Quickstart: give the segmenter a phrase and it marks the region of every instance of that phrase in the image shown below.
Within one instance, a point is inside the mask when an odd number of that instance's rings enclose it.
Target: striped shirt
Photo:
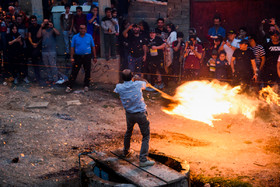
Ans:
[[[264,54],[266,54],[264,49],[263,46],[262,46],[258,44],[259,45],[257,45],[254,47],[249,47],[253,52],[255,56],[255,61],[258,69],[260,67],[261,61],[261,57],[264,56],[266,55]]]

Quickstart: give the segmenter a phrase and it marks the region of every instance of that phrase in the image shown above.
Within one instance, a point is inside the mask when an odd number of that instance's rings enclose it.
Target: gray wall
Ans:
[[[138,23],[143,20],[147,22],[151,28],[154,28],[156,25],[156,20],[161,17],[162,18],[166,18],[167,16],[167,5],[165,2],[164,4],[154,3],[145,2],[131,1],[129,8],[128,19],[131,23]]]
[[[168,21],[173,23],[176,27],[177,25],[177,30],[183,32],[185,36],[186,39],[188,35],[188,30],[190,26],[190,0],[168,0],[167,10],[168,8],[167,15]]]
[[[129,10],[128,18],[131,23],[138,23],[142,20],[148,22],[149,26],[152,28],[156,27],[156,20],[160,17],[165,19],[165,23],[167,23],[172,22],[177,28],[177,30],[183,32],[186,39],[188,34],[188,30],[190,26],[190,0],[168,0],[168,3],[154,3],[134,1],[131,1],[130,5]]]

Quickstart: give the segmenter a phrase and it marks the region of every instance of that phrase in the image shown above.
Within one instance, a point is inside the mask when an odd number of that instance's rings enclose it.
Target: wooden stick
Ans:
[[[171,96],[160,90],[153,86],[149,83],[147,83],[147,86],[155,90],[160,93],[161,93],[162,97],[163,97],[170,100],[175,101],[179,101],[177,99]]]

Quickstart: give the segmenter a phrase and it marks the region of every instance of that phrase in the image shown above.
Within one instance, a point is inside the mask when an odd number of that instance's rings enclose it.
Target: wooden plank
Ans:
[[[176,181],[180,181],[186,179],[185,175],[182,174],[158,162],[156,162],[154,166],[151,166],[139,168],[139,159],[135,153],[129,157],[124,159],[120,158],[115,155],[121,155],[121,150],[117,150],[110,153],[111,152],[105,153],[100,153],[88,155],[96,161],[101,163],[105,165],[115,171],[120,176],[124,177],[132,183],[139,186],[149,187],[160,186],[175,183]]]
[[[78,100],[73,100],[69,101],[66,101],[66,102],[68,106],[71,105],[81,105],[81,102]]]
[[[47,108],[47,107],[49,103],[50,102],[34,102],[30,103],[27,107],[28,109],[37,108]]]

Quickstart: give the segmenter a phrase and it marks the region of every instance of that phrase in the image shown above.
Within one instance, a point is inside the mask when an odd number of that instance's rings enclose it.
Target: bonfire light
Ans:
[[[240,90],[240,86],[235,87],[233,88],[226,84],[222,85],[218,82],[200,81],[192,81],[184,84],[177,89],[174,98],[179,102],[172,104],[170,104],[168,108],[163,108],[162,110],[167,113],[171,115],[176,115],[184,117],[190,119],[203,122],[213,127],[213,121],[220,120],[217,115],[224,114],[241,114],[245,116],[249,119],[253,119],[255,112],[257,109],[259,100],[254,99],[248,97],[244,95],[238,94]]]

